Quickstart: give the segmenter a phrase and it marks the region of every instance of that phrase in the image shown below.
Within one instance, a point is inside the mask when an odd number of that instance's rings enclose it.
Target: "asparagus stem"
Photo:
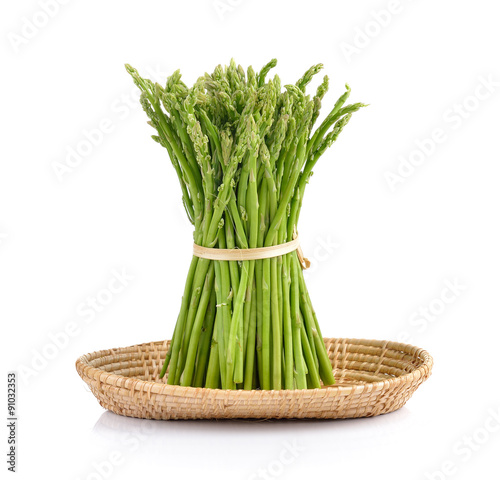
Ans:
[[[216,300],[215,290],[212,288],[209,302],[205,316],[205,319],[202,328],[199,344],[199,348],[196,361],[195,372],[193,383],[193,387],[202,387],[205,378],[207,363],[209,360],[210,348],[213,335],[213,330],[215,318]]]
[[[222,293],[222,285],[221,262],[215,260],[214,264],[215,278],[215,286],[217,302],[216,309],[217,309],[216,330],[216,345],[217,347],[216,354],[219,361],[219,366],[220,378],[222,385],[225,385],[226,379],[226,361],[224,335],[224,323],[222,305],[223,296]],[[211,378],[211,385],[215,385],[215,380]],[[213,370],[215,370],[215,366],[213,366]],[[219,383],[217,380],[217,386]]]
[[[184,331],[184,326],[186,319],[187,313],[191,290],[191,288],[197,267],[198,261],[198,257],[193,257],[191,263],[185,285],[184,293],[182,299],[181,307],[176,326],[176,330],[178,330],[178,334],[176,334],[172,340],[171,347],[171,360],[170,373],[167,380],[167,384],[174,384],[179,352],[182,342]],[[165,374],[168,363],[166,358],[164,366]]]
[[[285,389],[294,389],[294,360],[293,341],[290,297],[290,288],[291,284],[290,275],[290,260],[291,254],[283,255],[283,272],[282,276],[283,294],[284,342],[285,364]]]
[[[200,337],[202,332],[202,327],[209,301],[211,297],[214,277],[214,267],[212,262],[209,267],[206,279],[192,330],[190,337],[186,358],[186,363],[181,378],[181,386],[190,386],[192,382],[196,356],[198,350]]]
[[[234,304],[233,313],[231,321],[228,344],[227,357],[227,378],[228,382],[230,379],[236,383],[241,383],[242,380],[233,380],[234,371],[236,360],[237,336],[239,329],[239,325],[243,320],[243,305],[246,292],[246,288],[248,280],[249,270],[249,261],[244,261],[242,267],[241,288]]]
[[[271,289],[270,266],[270,259],[264,259],[262,262],[263,266],[262,293],[262,350],[261,354],[262,362],[262,366],[261,387],[265,390],[271,389],[271,367],[270,369],[271,361],[270,345],[271,339]]]
[[[226,379],[223,383],[223,388],[230,389],[234,388],[234,384],[228,366],[227,349],[229,345],[229,336],[231,321],[231,316],[233,292],[231,289],[229,269],[229,261],[217,261],[220,265],[221,277],[221,284],[222,302],[218,304],[222,312],[222,326],[223,334],[220,341],[224,346],[224,353],[220,349],[219,354],[221,358],[224,358]],[[220,230],[219,241],[220,248],[226,248],[225,238],[223,230]]]
[[[303,349],[305,362],[307,367],[309,384],[308,382],[308,388],[321,388],[320,379],[314,355],[306,332],[304,328],[300,328],[301,335],[301,341]],[[301,325],[303,325],[302,315],[301,317]]]
[[[317,356],[319,363],[319,372],[324,385],[333,385],[335,381],[332,370],[331,363],[328,356],[323,339],[315,313],[312,306],[308,291],[307,292],[303,275],[299,275],[299,285],[306,303],[303,304],[304,317],[305,321],[310,323],[310,327],[312,332],[316,348]]]
[[[221,375],[219,357],[219,346],[218,342],[219,332],[218,326],[221,322],[221,318],[220,314],[216,310],[215,316],[215,320],[213,333],[212,340],[210,348],[210,356],[207,371],[205,385],[206,388],[218,388],[219,384],[219,379]]]
[[[271,297],[271,308],[272,330],[272,381],[271,385],[274,390],[280,390],[281,388],[282,375],[281,370],[282,347],[281,326],[281,321],[279,309],[278,282],[277,261],[276,256],[270,260],[271,266],[271,291],[275,293]]]
[[[257,315],[256,285],[254,280],[252,287],[250,299],[255,299],[251,301],[250,316],[250,320],[248,330],[245,362],[244,383],[244,389],[249,390],[253,389],[254,379],[254,370],[256,358],[255,357],[256,347],[255,349],[256,341]],[[255,271],[255,261],[252,262]]]
[[[306,368],[303,353],[301,335],[301,331],[302,327],[300,315],[300,308],[298,270],[297,263],[292,259],[297,255],[292,252],[291,271],[291,312],[293,336],[293,346],[295,370],[295,379],[297,389],[303,389],[307,388],[306,373]]]

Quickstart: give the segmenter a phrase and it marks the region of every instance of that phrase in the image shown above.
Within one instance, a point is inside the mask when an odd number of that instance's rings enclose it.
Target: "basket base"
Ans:
[[[159,374],[170,341],[148,343],[124,348],[104,350],[82,356],[76,362],[77,371],[103,407],[117,414],[131,417],[149,419],[222,419],[236,418],[255,419],[318,418],[329,419],[367,417],[392,412],[402,407],[420,385],[430,376],[433,362],[432,358],[426,351],[413,346],[389,341],[327,338],[325,342],[337,384],[319,389],[266,391],[260,390],[223,390],[166,385],[166,377],[159,379]]]

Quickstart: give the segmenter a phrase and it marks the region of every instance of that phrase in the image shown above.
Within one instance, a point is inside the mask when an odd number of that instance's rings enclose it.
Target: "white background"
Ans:
[[[163,478],[172,475],[211,478],[275,478],[280,468],[282,479],[307,476],[386,479],[498,478],[499,465],[494,456],[500,444],[500,394],[498,386],[500,231],[498,223],[500,159],[498,150],[500,91],[498,8],[492,0],[456,1],[449,0],[303,1],[225,0],[218,1],[65,1],[44,14],[40,1],[3,2],[0,15],[2,35],[0,217],[0,276],[3,364],[18,372],[18,478],[27,479]],[[355,115],[337,143],[322,159],[309,186],[300,226],[303,248],[314,263],[307,280],[325,335],[399,340],[426,348],[436,360],[433,376],[399,412],[376,418],[327,422],[152,422],[119,417],[102,409],[76,373],[73,362],[82,353],[166,338],[173,330],[191,252],[191,230],[180,205],[180,190],[165,151],[152,141],[132,83],[122,64],[128,62],[145,74],[149,69],[161,79],[180,67],[187,84],[229,59],[258,68],[275,56],[283,83],[294,83],[311,64],[323,62],[332,84],[323,106],[330,109],[348,81],[352,88],[351,100],[371,104]],[[122,269],[134,279],[88,322],[82,314],[86,299],[99,293]],[[75,166],[58,178],[53,165],[66,165],[68,151],[82,145],[87,133],[104,126],[106,130]],[[76,324],[77,333],[54,353],[52,337]],[[279,465],[280,454],[290,443],[299,446],[292,463]],[[419,308],[429,308],[436,313],[431,320],[422,319]],[[400,180],[392,189],[387,179],[391,173]],[[7,429],[3,429],[2,452],[7,451]],[[439,145],[428,139],[442,131]],[[453,295],[450,290],[443,291],[451,283],[458,285]],[[39,359],[49,351],[51,360]]]

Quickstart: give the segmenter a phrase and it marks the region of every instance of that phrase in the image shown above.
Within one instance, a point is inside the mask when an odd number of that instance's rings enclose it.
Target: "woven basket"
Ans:
[[[158,376],[170,341],[153,342],[129,347],[100,351],[82,356],[76,362],[77,371],[104,408],[121,415],[132,417],[152,419],[216,419],[239,418],[272,419],[285,418],[322,418],[326,419],[364,417],[373,416],[394,411],[402,407],[422,382],[430,376],[433,362],[432,358],[425,350],[408,345],[389,341],[327,338],[325,342],[336,380],[336,385],[319,389],[267,391],[223,390],[166,385],[166,376],[160,380]]]

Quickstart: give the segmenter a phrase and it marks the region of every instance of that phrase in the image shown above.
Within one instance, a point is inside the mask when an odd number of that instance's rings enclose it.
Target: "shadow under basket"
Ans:
[[[129,347],[104,350],[84,355],[77,360],[76,367],[79,374],[88,385],[102,407],[118,414],[131,417],[151,419],[219,419],[242,418],[265,419],[296,418],[317,418],[326,419],[367,417],[392,412],[402,407],[420,385],[430,376],[433,363],[432,357],[425,350],[409,345],[389,341],[373,340],[324,338],[336,381],[335,385],[318,389],[266,391],[262,390],[224,390],[166,385],[166,377],[159,379],[159,375],[170,341],[153,342]]]

